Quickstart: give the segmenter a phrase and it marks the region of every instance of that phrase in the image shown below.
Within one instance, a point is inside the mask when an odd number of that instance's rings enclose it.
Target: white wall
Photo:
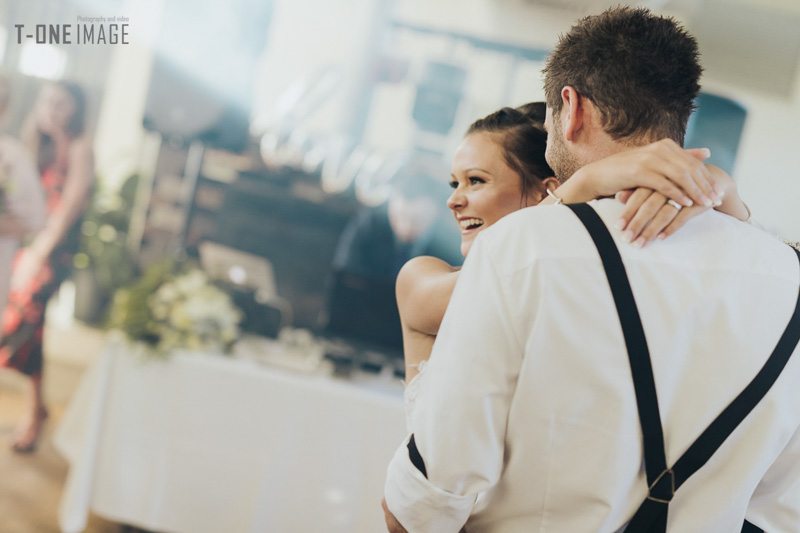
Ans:
[[[121,14],[130,18],[130,44],[125,46],[115,46],[107,78],[95,135],[96,171],[109,186],[115,186],[138,168],[140,146],[144,135],[142,124],[153,56],[153,49],[160,20],[160,14],[163,0],[127,0]]]
[[[755,94],[729,87],[727,92],[747,108],[748,114],[733,175],[739,184],[739,192],[759,222],[767,228],[791,240],[800,240],[800,169],[797,155],[800,151],[800,83],[797,83],[793,97],[787,101]]]

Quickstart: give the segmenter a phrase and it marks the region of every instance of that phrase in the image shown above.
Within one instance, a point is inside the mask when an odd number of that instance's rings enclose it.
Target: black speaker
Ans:
[[[233,302],[242,312],[243,316],[240,326],[242,331],[272,338],[277,338],[283,321],[281,311],[274,307],[266,304],[259,303],[252,291],[244,291],[228,285],[227,290],[230,295]]]
[[[249,139],[249,117],[251,110],[253,77],[257,59],[263,50],[272,11],[272,2],[260,0],[231,0],[223,4],[209,0],[165,0],[163,8],[161,23],[155,47],[154,58],[143,123],[147,129],[186,141],[198,139],[210,146],[237,152],[245,148]]]

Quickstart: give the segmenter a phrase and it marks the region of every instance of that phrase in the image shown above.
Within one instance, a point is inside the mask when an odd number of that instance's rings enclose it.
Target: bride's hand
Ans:
[[[621,191],[638,187],[644,187],[654,190],[684,206],[697,205],[711,206],[719,200],[719,191],[715,189],[715,183],[708,170],[702,161],[710,155],[708,149],[683,149],[671,139],[664,139],[653,143],[618,153],[584,166],[573,175],[559,190],[569,197],[566,202],[579,202],[594,198],[611,196]]]
[[[616,226],[623,231],[624,238],[638,246],[644,246],[655,238],[662,239],[674,233],[690,219],[710,208],[706,206],[696,205],[679,209],[668,201],[667,197],[649,188],[641,187],[634,190],[622,191],[616,195],[617,200],[627,204]],[[744,221],[749,217],[749,212],[739,196],[735,181],[722,170],[712,165],[705,165],[722,200],[715,205],[716,210]]]

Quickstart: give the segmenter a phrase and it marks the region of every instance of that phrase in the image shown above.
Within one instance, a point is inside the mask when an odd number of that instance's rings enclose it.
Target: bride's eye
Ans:
[[[458,187],[458,182],[456,181],[450,181],[449,184],[450,188],[455,189]]]
[[[469,179],[470,183],[474,185],[476,184],[485,183],[485,181],[483,178],[477,177],[470,177]]]

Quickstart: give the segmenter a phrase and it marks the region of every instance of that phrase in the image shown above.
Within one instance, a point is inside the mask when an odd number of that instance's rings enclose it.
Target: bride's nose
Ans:
[[[466,198],[461,187],[455,188],[447,201],[447,207],[452,210],[463,208],[466,204]]]

